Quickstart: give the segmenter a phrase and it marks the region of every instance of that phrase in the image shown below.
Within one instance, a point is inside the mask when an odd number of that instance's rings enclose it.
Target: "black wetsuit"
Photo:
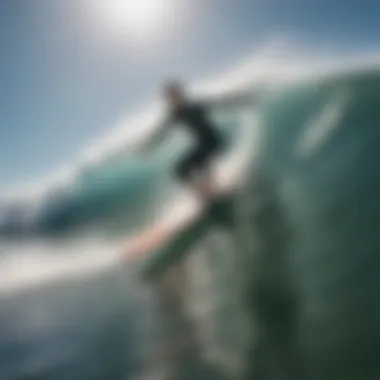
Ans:
[[[190,103],[172,110],[170,117],[171,125],[178,124],[182,125],[189,130],[190,134],[194,136],[197,145],[180,161],[176,168],[175,173],[180,180],[185,181],[189,179],[195,174],[208,166],[210,162],[217,154],[221,152],[224,146],[224,142],[220,133],[210,120],[209,121],[207,106],[203,104],[195,103]]]

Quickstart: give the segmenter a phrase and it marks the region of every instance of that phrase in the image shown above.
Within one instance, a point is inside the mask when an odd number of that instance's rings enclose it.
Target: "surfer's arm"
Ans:
[[[252,106],[255,97],[252,91],[244,90],[239,91],[235,91],[228,93],[211,96],[205,101],[210,108],[215,109],[243,107]]]

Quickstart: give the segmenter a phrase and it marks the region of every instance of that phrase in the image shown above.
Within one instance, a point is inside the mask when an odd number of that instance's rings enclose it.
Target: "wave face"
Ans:
[[[160,168],[151,164],[144,166],[131,163],[131,159],[122,157],[111,163],[103,163],[77,176],[74,183],[53,191],[42,199],[37,201],[16,201],[3,206],[0,232],[5,237],[46,236],[68,232],[87,227],[94,227],[99,223],[103,223],[124,213],[126,218],[133,219],[131,215],[141,215],[147,211],[147,206],[154,195],[153,188],[159,185]]]
[[[232,281],[218,275],[215,255],[206,243],[200,245],[201,256],[214,258],[202,261],[195,271],[195,284],[201,273],[213,273],[217,276],[207,299],[199,300],[200,324],[217,323],[219,327],[207,349],[217,366],[231,357],[245,367],[247,378],[278,378],[278,373],[289,373],[289,378],[326,379],[353,378],[354,363],[346,358],[359,358],[362,379],[378,378],[379,372],[376,360],[380,351],[375,347],[380,341],[380,312],[375,294],[380,289],[377,253],[380,247],[376,226],[380,220],[378,193],[380,178],[377,167],[380,135],[380,69],[341,69],[337,66],[331,72],[311,70],[307,76],[296,68],[283,78],[271,78],[259,88],[246,81],[256,99],[252,109],[258,116],[259,137],[250,148],[249,167],[241,195],[236,202],[241,211],[237,225],[239,248],[231,244],[218,251],[222,258],[241,256],[245,269],[228,275],[247,290],[244,305],[233,303],[236,293],[226,292],[224,287]],[[153,218],[167,213],[168,199],[177,191],[168,174],[174,161],[188,143],[178,135],[148,162],[140,162],[122,149],[88,165],[76,165],[69,179],[24,197],[3,197],[0,210],[0,246],[7,259],[1,267],[2,289],[0,318],[4,321],[0,341],[0,369],[1,379],[31,378],[90,379],[101,378],[124,379],[149,359],[136,356],[142,339],[136,335],[138,320],[147,313],[149,302],[132,303],[138,292],[130,282],[129,269],[119,267],[116,256],[119,242],[136,230],[148,225]],[[225,133],[231,129],[231,153],[239,149],[241,109],[216,114]],[[267,332],[264,342],[254,338],[246,340],[248,334],[236,329],[244,314],[250,326],[259,323]],[[285,322],[292,318],[295,308],[273,309],[269,305],[297,305],[297,323],[290,328]],[[304,363],[309,372],[298,378],[300,369],[290,366],[292,362]],[[223,307],[212,307],[219,293]],[[361,352],[355,342],[355,333],[360,335]],[[278,309],[290,313],[278,315]],[[329,339],[328,350],[324,339]]]
[[[257,359],[249,368],[249,378],[330,379],[360,378],[367,379],[380,376],[380,367],[375,359],[380,351],[379,254],[380,242],[377,231],[380,215],[378,194],[380,176],[376,163],[379,159],[380,132],[378,128],[379,118],[380,75],[378,69],[335,74],[323,79],[284,89],[262,107],[265,131],[259,161],[247,185],[245,201],[252,204],[254,211],[246,213],[246,222],[242,221],[242,226],[247,231],[242,241],[250,242],[246,255],[250,294],[248,298],[251,318],[261,328],[262,335],[254,338],[249,353]]]

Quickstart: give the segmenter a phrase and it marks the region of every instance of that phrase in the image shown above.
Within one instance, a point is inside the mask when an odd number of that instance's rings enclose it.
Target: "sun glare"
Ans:
[[[116,29],[120,32],[124,32],[134,37],[139,38],[155,34],[161,26],[163,26],[167,19],[170,15],[168,10],[169,0],[103,0],[102,13],[112,27]]]

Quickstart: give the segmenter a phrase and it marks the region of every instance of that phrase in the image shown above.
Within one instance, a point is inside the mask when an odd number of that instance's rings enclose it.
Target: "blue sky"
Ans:
[[[103,135],[124,115],[153,100],[157,95],[157,88],[164,78],[173,74],[191,78],[204,78],[225,68],[250,51],[266,37],[283,33],[293,38],[304,46],[320,46],[336,51],[363,51],[376,49],[380,39],[380,1],[322,0],[165,0],[169,3],[184,3],[183,11],[177,11],[167,23],[173,25],[170,33],[161,33],[157,29],[155,43],[144,46],[144,42],[113,36],[114,31],[96,17],[93,4],[112,0],[0,0],[0,185],[18,183],[49,174],[75,157],[79,150],[95,138]]]

